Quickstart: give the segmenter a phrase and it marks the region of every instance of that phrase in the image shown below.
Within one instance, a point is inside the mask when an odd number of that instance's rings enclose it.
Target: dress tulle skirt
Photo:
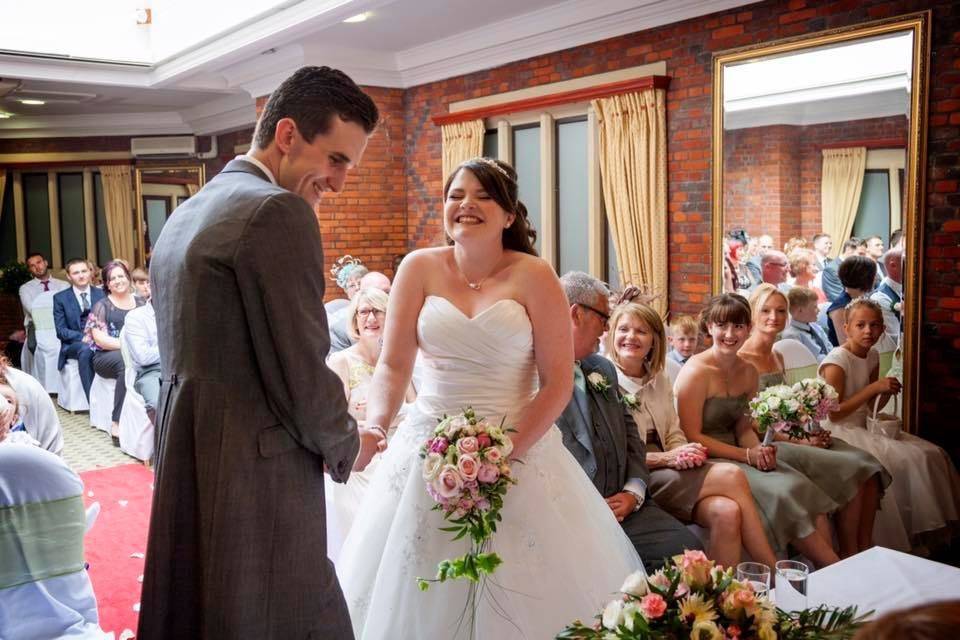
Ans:
[[[468,582],[458,581],[432,585],[427,592],[418,591],[416,579],[435,577],[437,562],[467,553],[467,541],[451,542],[452,534],[438,530],[446,524],[425,490],[418,449],[424,436],[437,421],[425,416],[413,416],[401,427],[382,458],[340,556],[337,568],[358,640],[394,640],[551,638],[575,618],[590,620],[617,591],[626,575],[643,567],[629,539],[589,479],[563,445],[555,426],[529,451],[524,464],[513,465],[517,483],[506,495],[502,524],[493,539],[491,548],[504,562],[477,592],[476,617],[471,621]]]

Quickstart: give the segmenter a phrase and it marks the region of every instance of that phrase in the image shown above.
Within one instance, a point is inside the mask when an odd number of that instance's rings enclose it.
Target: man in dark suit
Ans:
[[[580,272],[569,272],[561,278],[569,303],[574,340],[574,389],[572,398],[557,422],[565,444],[603,496],[638,552],[648,571],[657,570],[665,560],[688,549],[703,549],[700,541],[684,525],[661,509],[646,495],[650,474],[645,461],[645,448],[635,423],[620,398],[615,368],[611,362],[595,353],[601,336],[607,328],[609,305],[606,288],[599,280]]]
[[[835,300],[843,294],[844,288],[839,279],[838,271],[840,265],[845,258],[857,254],[861,241],[856,238],[851,238],[843,243],[839,257],[825,264],[821,277],[821,287],[827,297],[831,302]]]
[[[68,261],[66,265],[67,276],[72,286],[55,294],[53,298],[53,313],[57,336],[61,344],[58,362],[58,369],[63,370],[67,359],[77,360],[80,379],[84,392],[88,399],[94,375],[92,360],[93,352],[88,344],[83,342],[84,329],[89,312],[93,305],[105,296],[101,288],[91,286],[91,274],[87,261],[77,258]]]
[[[321,239],[314,211],[325,191],[341,191],[348,171],[358,163],[379,120],[377,106],[347,75],[327,67],[304,67],[285,80],[271,95],[258,122],[251,151],[233,161],[170,216],[156,244],[151,263],[151,289],[157,324],[162,378],[157,417],[156,478],[137,637],[143,640],[174,639],[353,638],[349,614],[332,564],[326,557],[324,467],[335,482],[345,482],[352,468],[363,469],[384,441],[377,429],[359,429],[348,413],[342,382],[325,364],[330,339],[323,302],[325,272]]]

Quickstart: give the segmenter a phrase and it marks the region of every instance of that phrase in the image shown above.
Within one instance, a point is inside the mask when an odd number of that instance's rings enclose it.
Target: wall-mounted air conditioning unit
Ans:
[[[196,154],[196,138],[192,136],[172,136],[168,137],[140,137],[131,139],[131,154],[136,158],[165,158],[190,157]]]

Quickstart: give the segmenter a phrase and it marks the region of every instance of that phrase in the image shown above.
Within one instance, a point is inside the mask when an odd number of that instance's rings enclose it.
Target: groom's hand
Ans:
[[[605,499],[606,502],[613,512],[618,522],[622,522],[626,516],[633,512],[637,502],[636,497],[628,492],[619,492]]]
[[[360,450],[357,458],[353,466],[353,471],[363,471],[367,466],[375,455],[386,449],[386,440],[383,430],[377,426],[373,428],[359,428],[360,444]]]

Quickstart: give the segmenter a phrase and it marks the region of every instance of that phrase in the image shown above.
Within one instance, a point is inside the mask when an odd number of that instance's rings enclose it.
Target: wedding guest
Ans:
[[[902,227],[891,232],[889,240],[889,245],[891,249],[900,249],[902,252],[904,249],[904,240],[905,240]]]
[[[574,344],[574,382],[573,395],[557,422],[564,444],[593,482],[630,539],[649,572],[659,568],[664,560],[689,549],[703,548],[698,539],[677,520],[661,508],[648,494],[650,472],[646,465],[645,448],[631,414],[625,409],[616,384],[616,371],[611,362],[596,353],[601,335],[607,330],[609,318],[609,304],[606,287],[598,280],[582,272],[569,272],[560,279],[568,301]]]
[[[900,393],[901,384],[895,377],[879,377],[879,356],[875,347],[884,332],[882,311],[876,303],[866,298],[858,298],[847,306],[845,320],[845,342],[831,352],[820,365],[819,374],[839,393],[839,405],[825,424],[836,436],[876,456],[894,476],[890,489],[909,534],[914,537],[939,531],[960,518],[960,481],[948,455],[936,445],[906,432],[900,432],[896,440],[865,430],[867,417],[878,401],[881,410],[892,395]]]
[[[816,279],[818,274],[816,256],[814,252],[808,249],[796,249],[788,255],[790,277],[787,282],[789,288],[798,287],[804,287],[812,290],[816,293],[819,303],[827,302],[827,297],[820,287]]]
[[[621,395],[639,430],[640,439],[646,443],[646,464],[651,471],[649,488],[651,497],[669,513],[683,522],[694,522],[710,531],[709,556],[723,566],[736,566],[740,561],[741,547],[745,548],[753,559],[773,567],[777,559],[767,539],[744,472],[737,466],[721,462],[706,461],[707,451],[703,444],[689,443],[681,428],[675,407],[671,381],[664,370],[666,338],[662,321],[656,311],[643,303],[627,303],[616,308],[611,315],[606,352],[616,368]]]
[[[0,638],[23,640],[48,640],[54,638],[67,638],[81,640],[107,640],[108,636],[99,627],[96,599],[84,560],[85,512],[83,502],[83,482],[61,458],[39,447],[6,443],[9,439],[5,428],[0,420],[0,513],[16,514],[14,526],[4,526],[3,567],[0,578]]]
[[[669,335],[668,342],[671,347],[666,357],[682,366],[695,354],[699,339],[699,327],[697,321],[690,315],[679,315],[672,318],[669,327]]]
[[[143,268],[137,267],[131,271],[131,279],[132,281],[134,294],[145,301],[150,299],[150,294],[149,273]]]
[[[960,625],[960,600],[948,600],[912,606],[904,609],[893,611],[873,620],[858,630],[853,640],[954,640]]]
[[[20,286],[19,293],[24,319],[27,340],[26,344],[31,354],[36,350],[36,329],[32,316],[33,303],[40,294],[47,292],[56,293],[70,287],[67,282],[52,277],[49,270],[49,265],[42,253],[32,253],[27,258],[26,263],[32,278]]]
[[[876,263],[870,258],[864,256],[854,255],[844,259],[838,270],[838,276],[844,290],[842,294],[836,298],[826,310],[828,325],[828,336],[833,346],[838,346],[846,341],[845,328],[846,322],[845,317],[847,305],[854,299],[862,297],[873,289],[873,284],[876,274]]]
[[[91,260],[87,260],[87,264],[91,274],[91,284],[95,287],[102,288],[103,284],[101,274],[102,276],[102,270],[95,262]]]
[[[389,296],[379,288],[370,287],[359,290],[348,307],[348,333],[353,345],[330,356],[327,362],[329,367],[342,381],[350,415],[356,420],[358,427],[366,427],[366,402],[374,371],[379,358]],[[332,483],[333,501],[337,512],[336,517],[340,535],[344,537],[348,534],[354,519],[361,504],[380,457],[376,455],[363,471],[354,471],[346,483]],[[381,431],[383,436],[389,440],[399,420],[399,416],[385,433],[380,427],[370,427]],[[411,385],[404,399],[406,403],[412,402],[417,398]]]
[[[27,373],[12,367],[6,359],[0,356],[0,382],[12,388],[18,400],[20,420],[23,424],[25,431],[38,442],[40,447],[61,456],[64,444],[62,427],[58,417],[56,408],[50,396],[39,381]]]
[[[155,423],[157,405],[159,397],[161,381],[161,367],[158,340],[158,330],[154,308],[149,299],[149,280],[145,286],[146,303],[127,313],[122,334],[130,361],[136,373],[134,388],[143,399],[146,412],[151,423]]]
[[[762,281],[777,286],[785,285],[787,279],[789,268],[789,263],[787,257],[784,253],[774,250],[770,250],[763,254],[760,260],[761,264]]]
[[[751,313],[747,300],[736,294],[722,294],[711,299],[701,316],[701,328],[712,336],[712,347],[690,358],[678,378],[675,387],[680,424],[688,440],[707,446],[709,458],[731,461],[745,471],[770,541],[776,550],[785,550],[790,543],[819,568],[839,560],[831,545],[829,525],[825,516],[840,506],[801,472],[778,458],[778,448],[761,444],[748,411],[748,401],[757,394],[758,374],[756,368],[737,354],[749,335],[751,327]]]
[[[331,269],[332,278],[345,297],[336,298],[324,304],[328,319],[328,323],[333,314],[345,308],[353,297],[360,289],[360,280],[368,271],[360,259],[349,255],[345,255],[335,261]]]
[[[882,259],[885,249],[882,237],[878,235],[873,235],[865,238],[866,248],[866,255],[874,261],[881,277],[885,276],[884,266]]]
[[[889,474],[873,456],[839,439],[834,439],[828,431],[822,431],[807,439],[789,439],[778,435],[777,458],[803,473],[839,505],[835,518],[841,557],[849,557],[872,546],[874,522],[884,487],[890,484]],[[758,391],[786,383],[784,364],[780,355],[772,347],[786,326],[788,302],[786,296],[771,285],[763,284],[754,291],[750,299],[753,328],[750,337],[745,341],[738,354],[744,360],[752,364],[759,372]]]
[[[893,248],[885,253],[882,260],[886,274],[880,285],[870,296],[882,309],[885,331],[890,337],[898,343],[901,331],[901,314],[903,294],[902,280],[903,266],[903,253],[901,249]]]
[[[830,235],[826,233],[817,233],[812,238],[813,249],[815,253],[819,269],[821,272],[830,264],[836,261],[836,259],[829,257],[833,247],[833,241]]]
[[[798,341],[806,347],[819,363],[833,348],[826,333],[817,321],[818,311],[818,294],[812,290],[804,287],[793,287],[787,295],[787,299],[789,307],[790,321],[780,335],[780,339],[793,339]]]
[[[21,368],[21,357],[26,339],[26,333],[24,329],[20,328],[15,330],[7,336],[7,341],[3,350],[3,354],[14,367]]]
[[[83,339],[87,318],[92,307],[105,297],[101,288],[91,286],[91,273],[86,260],[75,258],[68,261],[66,267],[67,274],[72,286],[68,289],[54,295],[53,315],[58,338],[61,344],[58,367],[62,372],[67,360],[72,359],[77,361],[79,375],[84,393],[88,400],[94,375],[93,362],[93,351]]]
[[[329,327],[331,347],[330,354],[336,353],[351,346],[355,341],[349,333],[350,312],[349,305],[330,316]],[[386,293],[390,293],[391,285],[390,278],[381,272],[367,271],[358,280],[359,289],[352,293],[354,299],[358,291],[367,288],[376,288]]]
[[[125,367],[120,349],[119,335],[124,326],[127,313],[145,303],[133,295],[129,269],[123,261],[114,260],[106,264],[102,271],[103,290],[107,296],[94,305],[88,317],[85,330],[84,340],[94,352],[92,360],[95,373],[104,378],[116,380],[111,418],[111,435],[114,445],[119,447],[119,420],[126,391],[124,376]]]
[[[773,238],[769,235],[764,234],[748,241],[748,254],[746,262],[747,267],[751,273],[752,280],[757,283],[763,281],[761,260],[763,255],[770,251],[774,250]]]
[[[786,243],[784,244],[783,253],[789,256],[797,250],[800,249],[809,249],[810,246],[808,241],[802,237],[795,236],[788,239]]]
[[[839,280],[838,271],[840,265],[847,258],[857,254],[860,241],[855,238],[851,238],[843,243],[839,258],[826,263],[821,274],[821,287],[830,302],[834,301],[843,294],[843,286]]]

